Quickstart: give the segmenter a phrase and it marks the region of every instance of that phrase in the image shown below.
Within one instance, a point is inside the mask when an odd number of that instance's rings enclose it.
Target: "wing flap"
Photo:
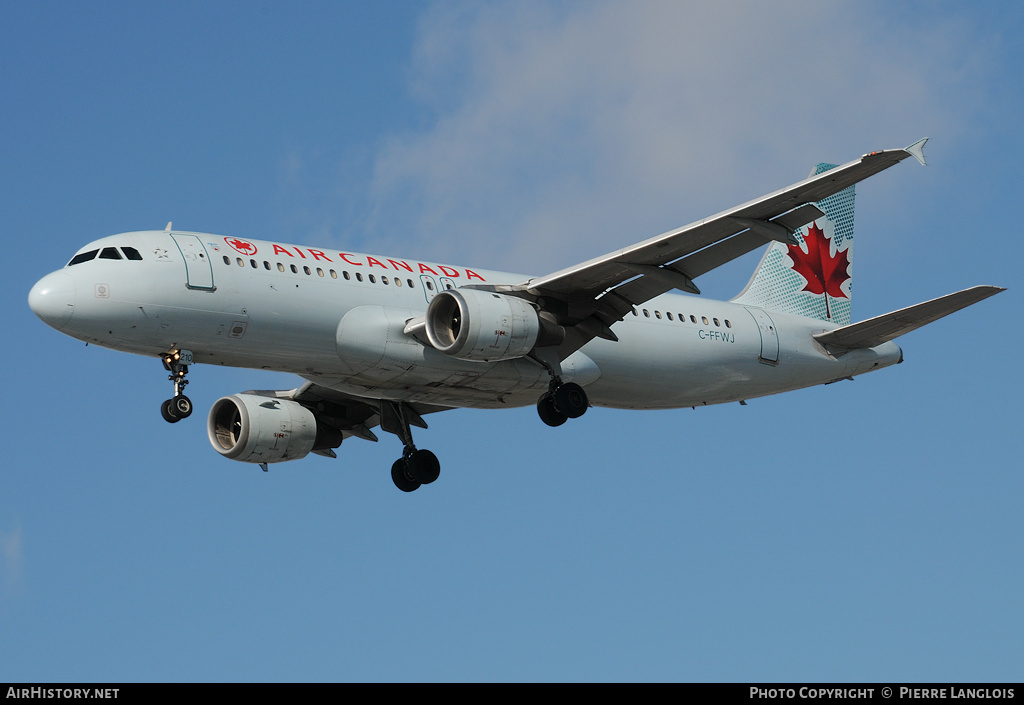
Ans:
[[[795,232],[800,228],[817,219],[826,217],[824,212],[814,203],[808,203],[808,204],[775,218],[772,222],[780,225],[791,232]]]
[[[694,279],[773,240],[787,241],[798,228],[824,215],[815,204],[807,204],[770,221],[752,221],[748,219],[739,219],[747,223],[748,229],[668,265],[657,267],[629,263],[624,266],[641,275],[611,290],[634,305],[639,305],[661,294],[676,289],[699,295],[700,291],[694,283]]]
[[[1005,290],[1004,288],[993,286],[977,286],[857,323],[814,335],[814,339],[826,346],[846,349],[871,348],[905,334]]]
[[[371,441],[378,441],[377,437],[370,429],[381,424],[382,416],[386,416],[389,409],[384,407],[391,402],[378,399],[359,397],[311,382],[307,382],[299,388],[285,392],[258,392],[265,395],[291,399],[315,409],[319,420],[342,431],[344,437],[354,436]],[[421,416],[445,410],[449,407],[414,402],[403,403],[404,411],[411,425],[426,428],[426,424]]]

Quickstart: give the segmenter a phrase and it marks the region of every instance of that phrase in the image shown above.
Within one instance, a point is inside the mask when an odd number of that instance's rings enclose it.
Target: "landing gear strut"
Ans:
[[[189,383],[185,378],[188,371],[188,365],[192,363],[192,352],[187,350],[174,350],[162,356],[164,367],[171,373],[168,377],[174,384],[174,396],[161,404],[161,414],[168,423],[175,423],[191,415],[193,408],[192,401],[183,393],[184,387]]]
[[[414,410],[403,402],[381,401],[381,429],[398,435],[404,446],[403,455],[392,466],[392,478],[396,486],[404,492],[412,492],[422,485],[434,482],[439,477],[440,464],[436,456],[429,450],[417,449],[412,441],[411,424],[426,428],[426,424]]]

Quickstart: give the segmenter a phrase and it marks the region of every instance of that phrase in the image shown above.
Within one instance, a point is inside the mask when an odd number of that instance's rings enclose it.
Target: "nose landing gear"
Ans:
[[[183,393],[184,387],[189,383],[185,378],[188,371],[188,365],[192,364],[193,352],[186,350],[174,350],[163,355],[162,359],[165,369],[170,372],[168,379],[174,382],[174,396],[161,404],[161,414],[168,423],[175,423],[191,415],[193,408],[192,401]]]

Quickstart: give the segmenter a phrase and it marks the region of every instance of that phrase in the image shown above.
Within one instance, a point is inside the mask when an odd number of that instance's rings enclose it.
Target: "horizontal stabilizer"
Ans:
[[[993,286],[977,286],[864,321],[813,335],[815,339],[824,345],[849,349],[874,347],[898,337],[1005,290],[1004,288]]]

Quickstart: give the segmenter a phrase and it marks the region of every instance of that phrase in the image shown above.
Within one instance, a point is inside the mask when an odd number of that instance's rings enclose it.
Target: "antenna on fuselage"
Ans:
[[[164,230],[165,233],[170,233],[172,228],[172,223],[170,220]]]

